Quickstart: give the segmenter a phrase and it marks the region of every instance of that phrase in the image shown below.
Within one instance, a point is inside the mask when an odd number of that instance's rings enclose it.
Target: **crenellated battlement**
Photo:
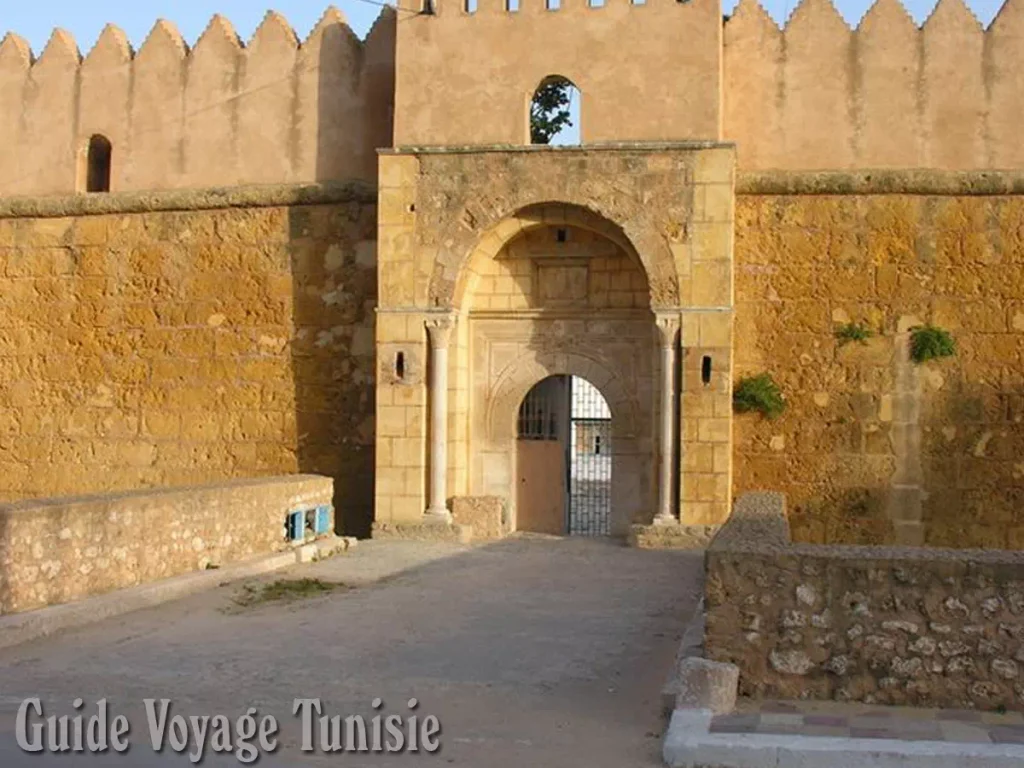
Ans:
[[[723,25],[720,0],[557,0],[487,0],[404,0],[401,8],[384,10],[364,42],[356,36],[340,12],[330,7],[304,40],[280,13],[270,12],[246,42],[227,19],[216,15],[191,47],[172,22],[159,20],[136,52],[118,26],[108,25],[84,57],[72,35],[58,28],[37,56],[25,40],[11,32],[0,45],[0,194],[66,193],[82,189],[89,140],[102,135],[111,145],[111,190],[128,190],[376,178],[376,149],[397,145],[515,145],[528,143],[530,96],[552,74],[570,79],[581,91],[581,133],[584,143],[704,139],[736,141],[741,169],[843,169],[866,168],[1012,169],[1024,167],[1024,144],[1018,138],[1024,120],[1024,0],[1008,0],[987,29],[961,0],[941,0],[923,24],[917,25],[899,0],[877,0],[855,26],[847,22],[829,0],[801,0],[783,24],[776,23],[755,0],[742,0]]]
[[[755,0],[742,0],[724,30],[724,107],[726,136],[737,141],[740,166],[753,169],[926,167],[943,169],[1024,168],[1024,146],[1018,139],[1024,113],[1024,4],[1019,0],[1008,0],[986,30],[962,0],[940,0],[923,25],[917,25],[899,0],[877,0],[854,28],[845,21],[830,0],[802,0],[781,29]]]
[[[631,0],[408,0],[402,4],[411,12],[420,11],[420,17],[437,20],[461,16],[480,17],[492,16],[496,14],[516,18],[535,16],[542,14],[553,16],[557,14],[592,13],[617,7],[631,8],[641,12],[652,7],[672,7],[682,12],[693,0],[646,0],[642,3]]]
[[[332,5],[324,13],[305,39],[301,39],[286,18],[279,12],[269,10],[247,43],[242,39],[229,19],[219,14],[213,16],[193,47],[189,46],[174,23],[165,19],[157,19],[137,53],[132,47],[124,31],[114,23],[105,26],[93,47],[83,57],[72,33],[60,28],[55,29],[40,55],[36,56],[25,39],[13,31],[0,38],[0,57],[10,55],[29,69],[48,57],[74,58],[81,62],[111,56],[124,61],[132,60],[151,47],[169,47],[186,59],[205,46],[213,45],[211,36],[242,51],[277,42],[298,49],[318,44],[327,31],[336,27],[342,30],[357,48],[364,45],[348,24],[344,14]],[[389,8],[384,11],[378,23],[394,12]]]
[[[10,32],[0,44],[0,194],[68,192],[81,188],[82,155],[92,135],[104,135],[113,146],[111,189],[122,190],[376,177],[375,149],[390,145],[394,68],[394,11],[385,9],[364,42],[358,39],[339,10],[330,7],[304,41],[281,14],[270,11],[247,43],[243,42],[228,19],[215,15],[193,47],[188,46],[173,22],[158,20],[136,53],[121,28],[108,24],[84,58],[72,34],[57,28],[37,58],[24,39]]]

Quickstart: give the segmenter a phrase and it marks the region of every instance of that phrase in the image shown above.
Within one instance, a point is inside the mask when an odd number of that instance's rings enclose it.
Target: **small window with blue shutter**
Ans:
[[[330,505],[322,505],[316,508],[316,517],[315,532],[318,536],[330,533]]]
[[[296,511],[289,514],[287,520],[287,536],[290,541],[300,541],[304,539],[306,516],[304,511]]]

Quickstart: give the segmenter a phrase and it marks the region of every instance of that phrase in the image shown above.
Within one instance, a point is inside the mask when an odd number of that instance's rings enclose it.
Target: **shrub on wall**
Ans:
[[[769,419],[775,419],[785,410],[786,404],[780,389],[770,374],[764,373],[756,376],[747,377],[740,380],[734,388],[733,399],[734,409],[739,413],[752,412],[759,412]]]
[[[956,342],[947,330],[928,324],[924,326],[917,326],[911,330],[911,357],[915,363],[922,363],[932,359],[938,359],[953,356],[956,352]]]
[[[864,343],[875,334],[864,324],[851,322],[837,327],[835,334],[840,346],[853,341]]]

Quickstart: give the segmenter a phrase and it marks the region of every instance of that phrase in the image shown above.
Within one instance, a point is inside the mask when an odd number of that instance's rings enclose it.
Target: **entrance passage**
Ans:
[[[518,475],[516,507],[519,530],[561,535],[604,536],[610,535],[612,462],[611,412],[602,394],[584,378],[570,376],[552,376],[538,383],[525,397],[519,411],[516,466]]]

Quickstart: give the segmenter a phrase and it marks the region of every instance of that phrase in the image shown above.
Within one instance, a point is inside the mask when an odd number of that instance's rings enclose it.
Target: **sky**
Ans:
[[[230,19],[244,40],[248,40],[268,8],[273,7],[283,13],[302,39],[309,33],[328,5],[326,0],[277,0],[276,7],[270,4],[272,0],[120,0],[0,0],[0,34],[8,30],[14,31],[27,39],[37,55],[41,52],[53,28],[59,26],[71,31],[84,55],[92,47],[105,23],[112,22],[124,29],[136,50],[140,46],[157,18],[165,18],[174,22],[190,45],[194,44],[214,13],[221,13]],[[363,38],[381,9],[373,0],[335,0],[357,34]],[[873,0],[835,0],[843,16],[852,24],[857,23]],[[966,0],[983,24],[989,24],[1001,5],[1000,0]],[[778,22],[791,14],[797,0],[763,0],[764,6]],[[934,6],[934,0],[904,0],[912,16],[921,24]],[[736,4],[736,0],[724,0],[724,11],[728,14]],[[409,7],[414,0],[400,0]]]

